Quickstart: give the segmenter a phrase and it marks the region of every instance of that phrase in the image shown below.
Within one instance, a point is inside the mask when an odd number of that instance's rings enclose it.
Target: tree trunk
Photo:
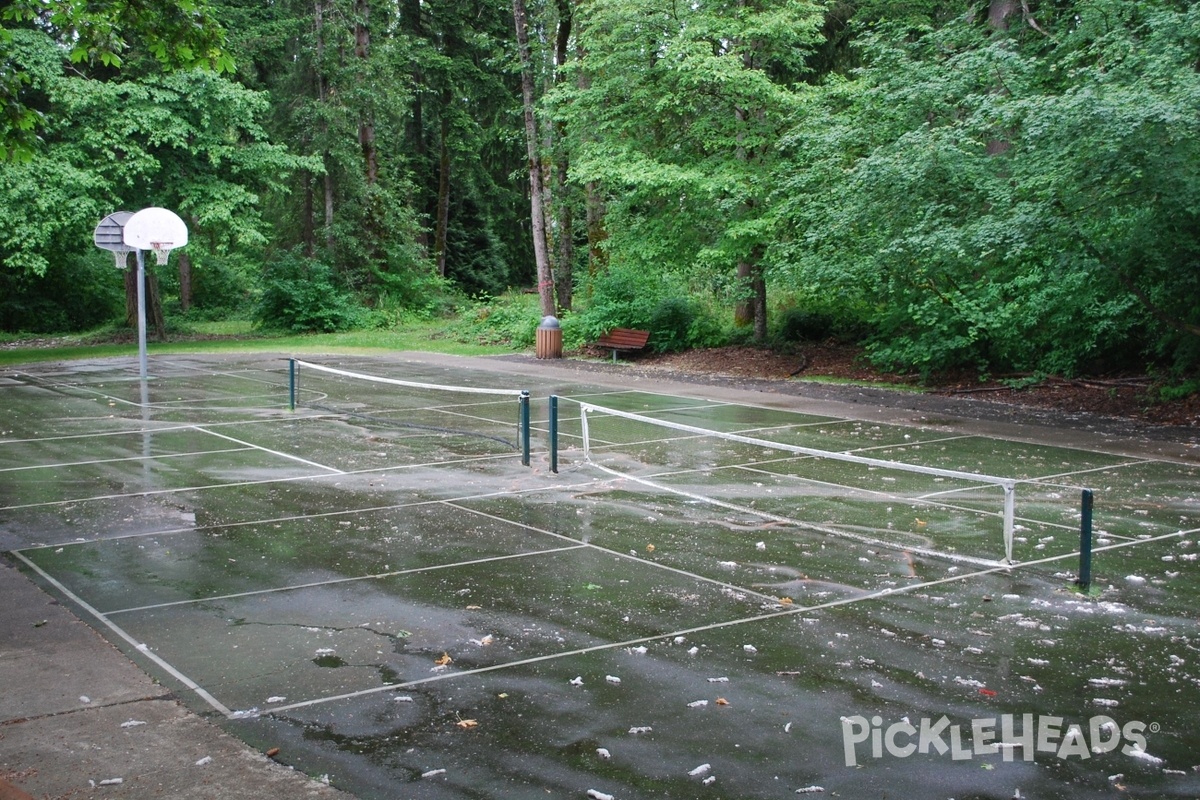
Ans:
[[[522,99],[527,149],[527,167],[529,175],[531,198],[531,227],[541,309],[543,316],[549,316],[555,313],[553,286],[546,243],[545,217],[543,207],[543,189],[542,174],[537,152],[537,130],[533,111],[534,99],[533,78],[528,35],[526,6],[524,0],[513,0],[514,19],[521,69]]]
[[[607,270],[607,253],[603,245],[608,236],[605,226],[606,207],[598,185],[595,181],[589,181],[585,187],[585,206],[588,247],[588,260],[589,276],[593,277]]]
[[[558,198],[556,265],[554,274],[558,309],[565,311],[571,310],[573,301],[573,266],[575,257],[572,202],[574,194],[569,185],[569,156],[565,141],[566,135],[565,123],[555,123],[556,147],[554,169],[556,177],[556,194]],[[573,12],[571,0],[556,0],[559,22],[556,40],[556,81],[560,79],[562,71],[569,56]]]
[[[300,176],[302,184],[301,239],[305,255],[309,257],[313,257],[315,250],[314,189],[313,175],[307,171],[301,171]]]
[[[137,267],[128,267],[123,271],[126,306],[126,316],[125,323],[127,327],[136,329],[138,325],[137,280]]]
[[[451,163],[448,143],[449,129],[448,116],[450,112],[451,97],[448,90],[443,95],[444,105],[440,128],[439,183],[438,188],[437,215],[434,246],[438,275],[446,277],[447,257],[448,227],[450,205],[450,193],[451,189],[450,176]]]
[[[184,253],[180,253],[176,256],[179,275],[179,282],[180,288],[179,293],[180,305],[182,313],[186,313],[190,308],[192,300],[192,265],[189,257]]]
[[[359,140],[363,155],[365,180],[369,187],[377,182],[378,172],[378,160],[375,142],[375,128],[370,110],[364,112],[359,124]],[[366,63],[370,53],[370,32],[368,26],[370,6],[367,0],[356,0],[355,6],[356,20],[354,29],[355,43],[355,57]]]
[[[333,228],[334,192],[331,157],[327,149],[322,155],[325,168],[323,176],[323,192],[325,245],[327,249],[333,247]],[[327,100],[327,93],[324,76],[323,6],[324,0],[317,0],[315,10],[317,62],[316,73],[318,101],[323,105]],[[328,124],[323,120],[320,126],[327,139]]]
[[[148,326],[152,324],[158,341],[164,341],[166,337],[165,320],[157,276],[148,264],[145,271],[146,291],[145,297],[147,314],[151,317],[147,320]]]

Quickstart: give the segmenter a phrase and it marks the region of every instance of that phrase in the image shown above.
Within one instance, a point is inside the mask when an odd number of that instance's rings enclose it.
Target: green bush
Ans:
[[[451,333],[458,341],[488,345],[507,345],[516,349],[532,347],[536,340],[536,331],[541,319],[537,295],[509,291],[497,297],[484,294],[474,296],[465,308],[461,309],[459,321],[451,326]]]
[[[799,307],[792,307],[783,311],[779,316],[776,326],[775,338],[782,343],[819,342],[827,339],[831,336],[834,326],[834,319],[828,314]]]
[[[297,333],[321,332],[328,333],[348,330],[367,325],[370,320],[366,310],[358,304],[352,294],[339,286],[335,274],[329,266],[291,251],[287,251],[274,257],[266,266],[263,293],[255,313],[255,321],[264,328],[285,330]]]
[[[46,334],[84,331],[123,317],[125,299],[122,273],[114,268],[112,256],[96,251],[82,257],[66,257],[51,262],[44,277],[0,268],[0,331]]]
[[[571,346],[571,342],[586,343],[617,327],[647,330],[651,333],[649,347],[658,352],[678,351],[691,348],[715,346],[727,342],[728,335],[709,305],[699,300],[683,281],[674,276],[634,267],[613,265],[608,271],[596,277],[591,284],[591,298],[585,310],[564,327],[564,346]]]

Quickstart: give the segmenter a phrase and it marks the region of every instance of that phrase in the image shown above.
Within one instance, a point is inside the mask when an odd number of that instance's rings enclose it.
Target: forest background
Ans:
[[[1191,2],[1127,0],[940,2],[765,0],[275,0],[131,0],[101,4],[54,0],[0,0],[0,330],[14,335],[128,326],[134,282],[90,242],[95,223],[116,209],[171,208],[188,222],[191,243],[149,274],[154,325],[161,334],[217,320],[252,320],[263,330],[395,329],[436,319],[456,336],[529,346],[541,315],[559,315],[570,348],[616,326],[650,329],[656,350],[833,340],[855,344],[877,368],[928,378],[957,371],[1030,378],[1138,371],[1160,374],[1176,394],[1200,390],[1200,12]]]

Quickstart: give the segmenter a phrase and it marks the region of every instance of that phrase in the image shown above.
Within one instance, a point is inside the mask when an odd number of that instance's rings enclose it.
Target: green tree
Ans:
[[[932,372],[965,366],[996,371],[1031,370],[1067,373],[1126,364],[1138,355],[1195,361],[1200,305],[1197,193],[1200,189],[1200,80],[1194,68],[1200,53],[1200,12],[1164,3],[1129,3],[1089,0],[1034,15],[1025,7],[995,3],[987,16],[961,16],[938,26],[881,25],[857,40],[864,66],[852,75],[827,80],[790,137],[777,195],[790,232],[772,249],[793,284],[825,295],[846,297],[875,310],[874,358],[891,367]]]
[[[823,16],[818,6],[797,0],[773,0],[664,4],[650,0],[597,0],[579,9],[580,45],[584,54],[578,67],[586,79],[559,88],[553,102],[574,135],[571,166],[575,183],[598,182],[606,188],[610,259],[633,262],[645,269],[727,274],[733,270],[738,324],[753,324],[757,339],[766,336],[765,250],[775,234],[769,186],[779,139],[788,128],[800,96],[798,83],[807,73],[805,59],[819,39]]]
[[[164,69],[205,67],[218,72],[232,72],[235,64],[223,48],[224,31],[214,19],[209,4],[203,0],[125,0],[121,2],[87,3],[76,0],[11,0],[0,5],[0,162],[8,158],[27,159],[33,156],[45,110],[39,103],[40,68],[31,73],[26,40],[20,33],[35,30],[53,37],[74,64],[95,64],[113,68],[121,67],[131,49],[150,54]]]
[[[210,71],[180,71],[133,80],[93,80],[63,71],[60,60],[57,75],[48,68],[41,83],[48,111],[43,144],[27,161],[0,167],[0,224],[5,232],[0,241],[0,255],[7,269],[35,278],[62,269],[64,262],[96,255],[89,235],[98,221],[111,211],[158,205],[176,210],[190,226],[190,246],[174,262],[203,268],[237,266],[265,246],[269,233],[260,208],[262,194],[281,190],[290,171],[316,166],[268,142],[259,121],[267,109],[266,98]],[[52,53],[58,45],[46,34],[21,34],[31,49]]]

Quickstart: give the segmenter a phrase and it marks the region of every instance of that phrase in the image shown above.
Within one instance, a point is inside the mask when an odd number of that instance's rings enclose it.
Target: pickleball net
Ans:
[[[787,442],[787,428],[754,436],[716,430],[579,401],[579,431],[584,462],[642,491],[675,494],[688,502],[708,504],[780,524],[879,546],[990,567],[1013,564],[1016,479],[875,457],[853,452],[828,450]]]
[[[519,452],[523,465],[530,465],[529,391],[522,389],[454,385],[415,381],[353,371],[296,359],[289,359],[289,408],[301,407],[336,416],[361,429],[372,439],[429,447],[440,443],[466,455],[483,455]]]

